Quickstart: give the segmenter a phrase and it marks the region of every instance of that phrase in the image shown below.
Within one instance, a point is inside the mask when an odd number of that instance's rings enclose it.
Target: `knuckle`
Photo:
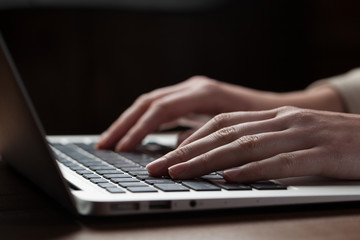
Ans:
[[[306,125],[311,126],[316,120],[316,115],[314,115],[313,111],[306,109],[301,109],[290,107],[286,107],[286,110],[281,113],[283,114],[281,114],[290,125],[302,125],[300,126]]]
[[[293,153],[282,153],[277,155],[277,159],[278,159],[281,165],[281,167],[283,170],[283,172],[291,175],[295,170],[296,169],[298,164],[297,163],[297,159],[295,154]]]
[[[223,128],[215,132],[214,135],[215,139],[218,140],[227,142],[235,138],[237,134],[235,127],[232,126],[230,127]]]
[[[172,159],[171,160],[175,162],[180,162],[184,161],[187,157],[189,153],[191,150],[189,146],[187,145],[177,149],[166,155],[165,156],[166,159],[168,160]]]
[[[231,118],[231,114],[229,113],[223,113],[216,115],[211,121],[211,125],[214,126],[215,129],[221,129],[225,126],[226,126],[227,121]]]
[[[217,90],[218,88],[219,82],[216,80],[209,78],[208,77],[199,75],[200,76],[194,76],[187,80],[187,82],[191,84],[191,86],[204,91],[208,92],[212,92]]]
[[[245,135],[247,136],[243,136],[237,139],[235,142],[239,147],[248,151],[252,151],[259,147],[260,147],[260,142],[259,144],[260,139],[258,136],[254,135]]]
[[[150,104],[150,103],[152,100],[149,93],[147,93],[140,95],[135,101],[135,103],[141,106],[143,105],[147,105]]]
[[[282,113],[285,112],[289,112],[298,110],[298,108],[291,106],[282,106],[278,108],[277,107],[278,112]]]
[[[203,170],[206,172],[212,171],[211,164],[211,157],[209,153],[207,152],[204,153],[199,156],[199,161]]]
[[[155,100],[155,101],[151,103],[151,104],[150,108],[156,112],[167,112],[171,111],[171,107],[169,103],[168,105],[168,102],[163,100],[164,99],[158,99],[160,100]]]
[[[211,79],[203,75],[196,75],[192,77],[187,80],[187,82],[194,83],[202,83],[206,82],[211,81]]]

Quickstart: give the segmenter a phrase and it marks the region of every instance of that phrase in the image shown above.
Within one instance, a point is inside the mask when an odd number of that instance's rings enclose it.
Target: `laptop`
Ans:
[[[222,177],[220,172],[215,172],[194,180],[175,181],[169,178],[154,178],[147,173],[144,166],[169,150],[174,144],[176,137],[170,134],[157,134],[149,135],[144,141],[142,145],[132,152],[117,153],[110,150],[97,150],[93,147],[99,137],[95,136],[46,136],[37,115],[3,39],[0,36],[0,153],[3,161],[45,192],[56,201],[73,213],[86,216],[107,216],[205,210],[301,204],[356,201],[360,201],[360,181],[339,181],[325,178],[313,177],[301,177],[251,183],[247,184],[235,184],[227,183]]]

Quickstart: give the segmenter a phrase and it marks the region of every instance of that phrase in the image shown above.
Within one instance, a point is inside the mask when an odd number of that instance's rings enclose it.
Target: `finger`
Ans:
[[[158,129],[158,128],[162,123],[170,121],[193,112],[211,111],[212,106],[210,103],[210,106],[202,104],[203,102],[201,98],[205,100],[209,97],[205,94],[200,97],[196,94],[191,91],[183,91],[181,92],[177,92],[170,95],[164,97],[153,103],[134,125],[126,134],[116,146],[117,151],[121,151],[128,150],[134,147],[141,142],[142,139],[148,134]]]
[[[266,111],[243,112],[225,113],[216,116],[209,121],[202,127],[187,139],[183,141],[179,147],[181,147],[206,136],[221,129],[232,125],[249,122],[259,121],[273,118],[276,116],[276,112],[273,110]]]
[[[178,135],[177,145],[179,145],[186,139],[193,134],[196,130],[192,129],[184,131],[179,134]]]
[[[275,121],[272,119],[256,122],[250,122],[233,126],[227,127],[219,130],[203,138],[178,148],[159,159],[149,164],[147,168],[150,174],[154,176],[160,176],[168,174],[168,168],[173,165],[183,162],[187,161],[195,157],[206,153],[214,149],[219,147],[230,143],[244,136],[274,131],[278,131],[283,130],[283,125],[280,121]]]
[[[289,142],[289,135],[291,138],[302,135],[300,133],[294,134],[289,131],[283,131],[279,132],[274,132],[251,135],[244,136],[230,143],[217,148],[193,158],[186,162],[180,163],[169,168],[169,175],[176,179],[185,179],[197,177],[216,171],[231,168],[264,159],[270,158],[284,152],[291,152],[300,149],[306,149],[311,147],[313,143],[309,141],[305,141],[298,137]]]
[[[165,129],[163,130],[169,129],[180,126],[183,127],[194,129],[198,129],[204,125],[206,123],[212,118],[208,115],[202,114],[197,114],[191,113],[186,116],[182,117],[166,123],[161,124],[161,126],[159,126],[159,129]]]
[[[166,96],[174,93],[180,91],[184,91],[184,89],[188,87],[188,83],[184,82],[179,84],[155,90],[147,94],[142,95],[135,101],[133,105],[128,108],[101,136],[97,144],[97,148],[110,148],[115,146],[115,145],[149,108],[153,102]]]
[[[234,182],[251,182],[263,180],[267,180],[301,176],[319,175],[322,171],[323,166],[327,163],[323,159],[324,152],[319,147],[291,152],[282,153],[264,160],[252,162],[236,168],[224,171],[223,176],[227,181]]]
[[[197,177],[216,171],[231,168],[271,157],[283,152],[290,152],[299,148],[303,149],[308,147],[307,143],[299,139],[295,139],[294,141],[289,141],[282,136],[284,135],[281,131],[276,133],[269,133],[254,135],[250,135],[242,137],[231,143],[212,150],[196,157],[188,161],[173,166],[169,168],[169,175],[175,179],[185,179]]]

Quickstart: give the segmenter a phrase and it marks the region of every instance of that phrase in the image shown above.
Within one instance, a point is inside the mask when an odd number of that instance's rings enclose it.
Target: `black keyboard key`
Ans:
[[[139,182],[139,180],[135,178],[129,177],[125,177],[127,178],[110,178],[111,181],[115,183],[128,182]]]
[[[114,167],[103,164],[104,165],[101,165],[89,166],[90,169],[95,171],[96,170],[116,170],[116,168],[114,168]]]
[[[154,184],[154,186],[165,192],[178,192],[189,191],[189,189],[184,186],[183,186],[179,184],[174,183],[170,184]]]
[[[118,184],[121,186],[125,188],[132,187],[147,187],[148,185],[142,182],[138,181],[139,182],[119,182]]]
[[[90,178],[90,181],[94,183],[108,183],[109,181],[103,178]]]
[[[86,169],[83,170],[76,170],[77,173],[81,175],[94,173]]]
[[[118,186],[112,183],[108,182],[109,183],[98,183],[97,185],[103,188],[118,188]]]
[[[196,191],[220,191],[221,189],[221,188],[208,182],[202,181],[192,180],[188,180],[186,181],[182,181],[182,184]]]
[[[273,182],[271,181],[259,181],[259,182],[248,184],[252,187],[258,190],[286,190],[287,188],[287,187]]]
[[[148,174],[139,174],[141,175],[136,175],[136,179],[137,178],[140,180],[144,181],[148,179],[153,179],[153,177]]]
[[[99,161],[95,160],[86,160],[84,161],[78,162],[84,166],[88,167],[95,166],[100,166],[103,164]]]
[[[235,190],[252,190],[252,188],[248,185],[244,184],[230,183],[224,180],[214,180],[211,182],[218,186],[226,190],[230,190],[228,191]]]
[[[145,175],[149,175],[148,171],[146,170],[142,170],[140,171],[129,171],[129,174],[135,176],[139,176],[140,175],[144,176]]]
[[[145,193],[158,192],[157,190],[152,187],[148,186],[144,187],[128,187],[127,189],[132,192],[135,193]]]
[[[105,188],[108,192],[113,193],[125,193],[126,191],[120,188],[116,187],[109,187]]]
[[[159,178],[161,179],[149,179],[145,180],[146,183],[151,184],[174,184],[174,181],[170,179],[165,179]]]
[[[115,178],[125,178],[132,177],[127,174],[119,173],[115,173],[117,174],[105,174],[102,176],[108,179]]]
[[[85,168],[79,165],[73,164],[75,165],[68,166],[69,168],[75,171],[86,170]]]
[[[102,175],[105,174],[124,174],[118,170],[114,169],[110,169],[112,170],[96,170],[97,173]]]
[[[83,174],[82,176],[88,179],[94,178],[98,178],[102,177],[98,175],[93,173],[89,173],[91,174]]]
[[[126,172],[138,171],[142,171],[146,169],[144,167],[136,166],[131,166],[129,167],[123,167],[120,169]]]
[[[215,174],[207,174],[209,175],[205,175],[200,178],[202,179],[211,181],[214,180],[223,180],[223,177],[221,175]]]

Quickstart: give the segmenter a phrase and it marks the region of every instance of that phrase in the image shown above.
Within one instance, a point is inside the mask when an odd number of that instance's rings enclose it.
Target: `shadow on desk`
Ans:
[[[102,218],[77,217],[71,215],[46,196],[9,169],[0,160],[0,239],[88,239],[172,239],[265,239],[343,239],[346,235],[346,239],[358,239],[360,235],[360,208],[358,203],[316,205],[306,206],[291,206],[213,211],[192,212],[169,214],[164,214]]]

